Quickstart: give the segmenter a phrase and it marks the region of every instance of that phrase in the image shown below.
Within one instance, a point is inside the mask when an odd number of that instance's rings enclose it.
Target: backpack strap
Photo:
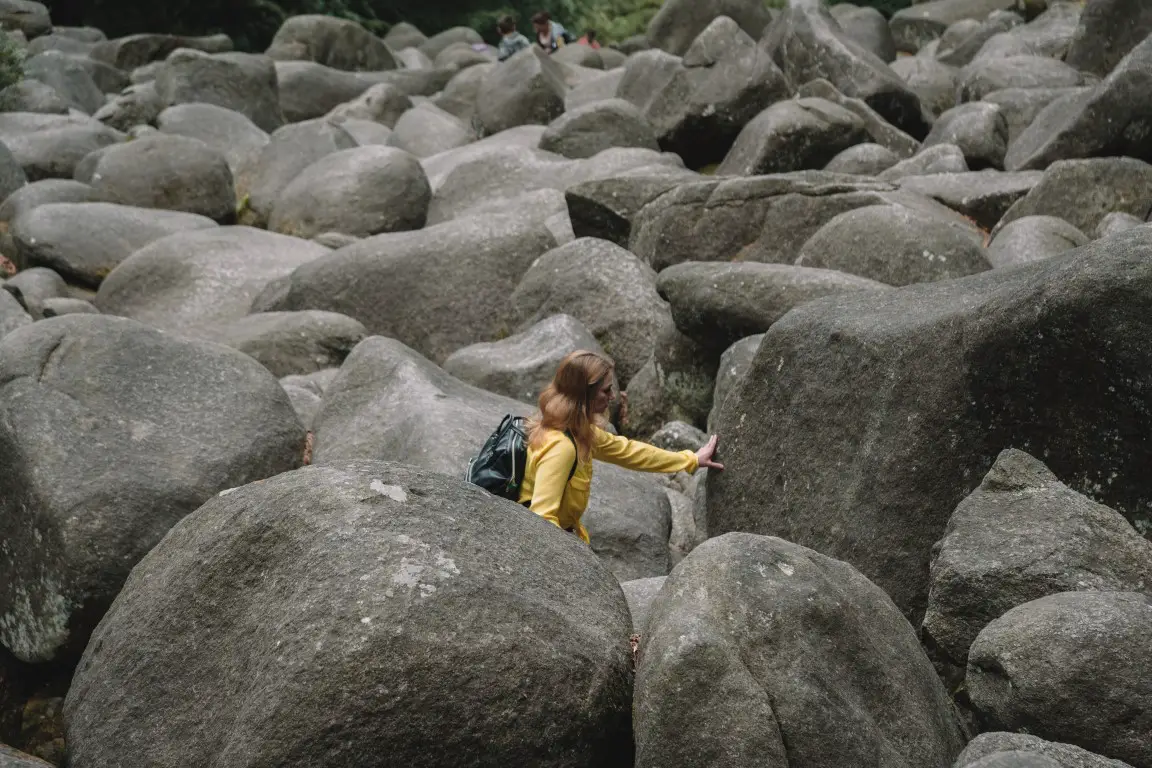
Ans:
[[[579,462],[578,447],[574,438],[569,430],[565,430],[564,434],[571,441],[576,452],[576,457],[574,461],[568,477],[568,481],[571,482]]]

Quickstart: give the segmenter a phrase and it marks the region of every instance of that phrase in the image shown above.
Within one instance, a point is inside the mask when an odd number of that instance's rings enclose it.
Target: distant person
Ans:
[[[532,22],[536,35],[537,43],[541,48],[550,53],[554,52],[568,43],[570,35],[559,23],[552,20],[549,13],[545,11],[537,12],[532,18]]]
[[[504,16],[497,22],[497,29],[501,36],[498,48],[498,61],[504,61],[520,51],[530,47],[531,43],[525,36],[517,31],[516,20],[511,16]]]
[[[585,45],[595,49],[600,49],[601,47],[597,40],[597,32],[593,28],[586,31],[584,36],[577,41],[578,44]]]

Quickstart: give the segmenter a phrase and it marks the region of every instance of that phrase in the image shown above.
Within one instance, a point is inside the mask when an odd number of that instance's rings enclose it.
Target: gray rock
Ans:
[[[1017,730],[1026,727],[1040,738],[1060,739],[1093,752],[1141,766],[1152,764],[1152,746],[1146,736],[1150,728],[1152,688],[1148,663],[1152,653],[1152,598],[1133,592],[1084,592],[1057,593],[1016,607],[986,626],[973,643],[969,656],[967,685],[973,705],[992,730]]]
[[[977,59],[960,71],[957,83],[957,103],[982,100],[984,96],[996,91],[1011,88],[1048,88],[1081,86],[1085,84],[1085,76],[1065,63],[1047,57],[1030,55],[1019,55],[1002,57]]]
[[[367,334],[366,329],[356,320],[336,313],[317,311],[256,313],[221,325],[217,330],[215,341],[243,352],[263,365],[279,378],[291,375],[304,375],[339,366],[351,351]]]
[[[52,87],[38,80],[24,79],[5,88],[0,93],[0,112],[26,112],[46,114],[67,114],[71,107]]]
[[[934,548],[928,605],[921,632],[938,657],[963,669],[969,649],[982,629],[1011,609],[1047,595],[1073,591],[1152,591],[1152,546],[1120,514],[1067,488],[1039,461],[1019,450],[1004,450],[979,487],[957,507],[939,544]]]
[[[8,293],[14,297],[22,308],[35,320],[42,319],[44,302],[51,298],[70,296],[69,288],[59,274],[51,269],[40,267],[23,269],[0,285]]]
[[[1144,479],[1143,419],[1126,406],[1139,384],[1122,371],[1142,370],[1150,350],[1113,341],[1141,333],[1142,314],[1132,312],[1133,302],[1152,301],[1152,266],[1144,255],[1152,243],[1152,229],[1138,228],[1047,261],[883,293],[821,299],[792,311],[767,331],[751,369],[721,407],[712,429],[724,436],[721,458],[727,469],[708,480],[708,531],[715,536],[728,531],[785,531],[798,542],[849,559],[887,591],[911,620],[918,623],[927,598],[930,550],[943,533],[952,509],[975,487],[1004,446],[1016,446],[1040,457],[1075,490],[1143,525],[1152,488]],[[1075,376],[1060,375],[1073,365]]]
[[[1025,25],[1013,27],[1010,31],[993,36],[978,52],[976,56],[1013,55],[1016,51],[1064,60],[1075,36],[1083,8],[1082,4],[1065,0],[1053,0],[1045,11]]]
[[[970,227],[900,205],[864,206],[836,216],[803,245],[796,260],[797,266],[833,270],[896,286],[958,278],[988,270],[991,266],[982,246],[982,236]],[[745,335],[766,331],[765,327],[747,331]]]
[[[3,415],[0,426],[6,448],[1,537],[14,558],[0,595],[0,641],[24,662],[74,661],[133,566],[180,520],[219,490],[271,476],[300,466],[304,434],[284,392],[269,373],[243,355],[216,345],[180,339],[126,319],[94,315],[73,315],[45,320],[5,338],[0,345]]]
[[[576,109],[587,106],[596,102],[613,99],[617,97],[620,84],[626,74],[625,67],[626,61],[619,67],[583,81],[569,90],[565,96],[565,111],[570,112]]]
[[[201,37],[191,37],[157,34],[136,34],[100,42],[91,51],[91,57],[124,71],[130,71],[156,61],[164,60],[177,49],[185,48],[197,50],[212,54],[225,52],[233,50],[232,41],[224,34]]]
[[[888,21],[880,11],[872,7],[855,7],[847,2],[830,7],[832,14],[846,35],[883,62],[893,62],[897,57],[897,50]]]
[[[919,98],[898,75],[883,62],[846,35],[823,5],[809,4],[789,7],[781,12],[766,32],[760,44],[773,58],[792,83],[804,83],[817,78],[826,79],[845,95],[863,100],[894,126],[918,138],[928,133]]]
[[[820,78],[806,82],[798,89],[797,96],[801,98],[820,98],[834,103],[854,113],[864,121],[865,129],[871,137],[872,141],[889,149],[901,159],[911,157],[919,150],[921,142],[891,124],[863,100],[846,96],[827,80]]]
[[[442,361],[462,347],[510,334],[517,319],[512,292],[534,261],[556,243],[543,222],[519,214],[460,219],[415,232],[380,235],[368,238],[294,272],[283,294],[259,309],[272,310],[320,309],[343,313],[363,323],[370,333],[393,337],[435,361]]]
[[[695,451],[706,444],[709,438],[704,432],[689,424],[679,421],[673,421],[667,423],[654,433],[647,442],[666,450],[674,451],[691,450]]]
[[[0,744],[0,768],[51,768],[52,764],[40,759]]]
[[[70,108],[76,109],[87,114],[94,114],[105,102],[104,95],[86,68],[69,55],[58,51],[47,51],[27,59],[23,65],[26,77],[40,81],[52,87]]]
[[[340,122],[340,126],[355,141],[358,146],[390,146],[392,130],[386,126],[375,122],[357,119],[349,119]]]
[[[1012,206],[992,233],[994,237],[1009,223],[1025,216],[1046,215],[1062,218],[1083,232],[1093,232],[1105,215],[1115,212],[1129,213],[1145,221],[1152,212],[1152,201],[1145,192],[1152,183],[1152,165],[1130,158],[1100,158],[1096,159],[1059,161],[1048,167],[1040,181],[1029,193]]]
[[[619,419],[622,433],[628,436],[646,439],[671,420],[703,425],[711,408],[716,369],[719,363],[719,351],[680,332],[674,325],[670,323],[657,334],[650,359],[629,381],[627,387],[628,402],[627,417]]]
[[[972,768],[1061,768],[1060,764],[1051,758],[1026,751],[1014,750],[995,753],[982,758],[971,764]]]
[[[943,174],[952,174],[967,173],[969,169],[963,153],[960,148],[952,144],[938,144],[924,150],[916,155],[901,162],[879,174],[878,178],[883,181],[898,182],[910,177]]]
[[[627,602],[632,622],[632,633],[641,635],[645,633],[649,613],[653,602],[664,584],[666,577],[662,576],[639,579],[624,582],[620,585]]]
[[[454,378],[397,340],[370,336],[353,351],[326,392],[324,404],[315,427],[315,463],[332,464],[369,456],[393,460],[461,479],[470,461],[505,414],[530,415],[532,410],[528,405],[474,388]],[[572,485],[572,492],[590,493],[588,509],[583,520],[590,533],[592,549],[600,555],[603,563],[621,580],[668,573],[670,509],[666,494],[654,480],[596,461],[591,488]]]
[[[390,128],[394,126],[403,114],[412,108],[413,103],[409,95],[396,85],[388,83],[380,83],[372,86],[352,100],[334,107],[326,116],[330,122],[341,124],[350,120],[366,120],[379,123]]]
[[[461,42],[452,44],[439,53],[435,58],[433,66],[440,69],[461,70],[471,67],[495,62],[496,58],[495,52],[490,47],[483,52],[473,48],[473,44]],[[583,46],[569,46],[574,49],[586,47]],[[558,61],[563,60],[557,57]]]
[[[644,206],[681,183],[700,178],[694,174],[662,173],[629,173],[619,176],[585,182],[568,187],[564,193],[575,237],[592,237],[613,242],[623,247],[628,247],[632,229],[632,221]]]
[[[1040,260],[1048,259],[1087,244],[1091,240],[1083,232],[1062,219],[1053,216],[1035,215],[1016,219],[998,231],[988,247],[987,258],[995,268],[1005,268]]]
[[[651,608],[637,670],[634,715],[637,767],[770,765],[815,766],[864,764],[883,754],[894,765],[949,766],[966,741],[947,694],[909,626],[887,595],[851,566],[777,538],[730,533],[702,543],[670,575]]]
[[[281,194],[302,171],[328,155],[357,147],[355,139],[340,126],[324,120],[314,120],[284,127],[273,133],[263,150],[252,174],[247,213],[256,225],[265,225]]]
[[[14,331],[33,322],[33,319],[13,294],[6,290],[0,290],[0,340]]]
[[[296,123],[323,117],[336,108],[361,96],[375,83],[355,73],[335,69],[310,61],[280,61],[274,62],[277,75],[280,107],[287,123]]]
[[[619,97],[636,104],[654,128],[662,147],[680,155],[689,167],[697,168],[721,161],[745,125],[768,106],[789,95],[790,84],[768,54],[730,18],[723,16],[714,20],[692,44],[683,59],[659,50],[648,51],[628,58],[617,92]]]
[[[622,388],[650,357],[654,338],[671,320],[668,304],[656,292],[656,273],[628,251],[612,243],[590,238],[582,238],[545,254],[528,269],[508,301],[524,329],[554,314],[565,313],[577,318],[600,343],[606,353],[615,360],[618,380]]]
[[[997,105],[983,102],[973,102],[959,105],[942,114],[937,120],[923,144],[924,149],[944,144],[953,145],[960,149],[970,170],[976,171],[988,168],[1003,169],[1005,157],[1008,147],[1008,128],[1006,120]]]
[[[717,372],[713,398],[713,408],[708,417],[708,432],[714,432],[715,416],[731,391],[733,391],[750,368],[763,337],[763,333],[741,339],[732,345],[722,354]]]
[[[1152,8],[1140,0],[1095,0],[1083,9],[1077,29],[1067,54],[1066,61],[1071,67],[1105,78],[1129,52],[1152,34]]]
[[[1017,0],[934,0],[898,10],[891,18],[890,27],[898,49],[904,52],[915,53],[931,41],[940,38],[950,25],[965,19],[982,20],[995,11],[1013,8]]]
[[[324,392],[340,370],[336,368],[329,368],[310,375],[292,375],[281,378],[280,382],[290,399],[299,419],[306,430],[312,431],[315,419],[322,405]]]
[[[982,51],[986,43],[996,36],[1011,30],[1025,21],[1017,14],[1010,11],[995,11],[980,21],[967,19],[950,26],[940,40],[940,44],[936,54],[936,59],[946,65],[954,67],[964,67],[971,63]]]
[[[415,26],[406,22],[399,22],[391,27],[388,32],[383,38],[384,43],[396,52],[407,48],[418,47],[428,40],[427,36]]]
[[[128,317],[172,333],[211,339],[216,327],[247,316],[255,298],[273,282],[288,277],[296,267],[330,253],[327,249],[308,241],[244,227],[220,227],[211,229],[179,233],[156,241],[134,253],[113,270],[101,285],[95,299],[96,306],[104,313]]]
[[[496,150],[512,149],[521,150],[536,150],[546,127],[538,125],[528,125],[514,128],[478,140],[469,145],[445,152],[431,158],[425,158],[421,162],[434,190],[440,188],[449,175],[459,167],[475,161],[487,158]]]
[[[664,3],[649,23],[646,35],[648,45],[678,56],[684,55],[703,31],[718,17],[725,16],[735,21],[744,32],[754,40],[758,40],[772,19],[764,5],[756,0],[672,0]]]
[[[405,70],[401,69],[389,71],[356,73],[357,79],[368,86],[383,84],[394,85],[413,98],[420,97],[431,98],[443,89],[452,78],[457,74],[459,70],[434,68],[425,70]]]
[[[1143,225],[1145,222],[1141,219],[1126,213],[1119,212],[1106,215],[1100,222],[1095,232],[1096,238],[1109,237],[1132,228]],[[0,208],[0,220],[4,209]]]
[[[1004,172],[987,169],[978,171],[905,177],[899,181],[900,188],[921,194],[934,199],[975,222],[982,229],[988,231],[993,229],[1010,207],[1034,188],[1040,181],[1043,174],[1035,171],[1023,172]]]
[[[28,179],[20,159],[0,140],[0,198],[6,199],[26,186]]]
[[[225,157],[198,140],[182,136],[157,134],[107,148],[100,156],[93,171],[91,186],[108,201],[126,205],[198,214],[222,223],[234,219],[237,210],[232,175]]]
[[[1132,768],[1126,763],[1093,754],[1073,745],[1047,741],[1025,733],[989,732],[978,735],[968,744],[955,763],[955,768],[968,768],[976,761],[990,755],[1005,751],[1022,750],[1054,759],[1061,768]]]
[[[270,214],[268,226],[271,231],[303,238],[310,238],[325,232],[334,231],[358,237],[419,229],[424,226],[431,194],[427,179],[417,159],[403,150],[388,147],[368,146],[336,152],[322,157],[299,173],[281,192]]]
[[[419,50],[433,60],[444,50],[455,43],[462,42],[470,44],[483,42],[481,35],[470,27],[458,26],[443,31],[429,38],[418,46]]]
[[[698,262],[685,262],[665,269],[658,276],[656,286],[661,296],[669,302],[674,322],[680,331],[719,355],[742,338],[762,333],[792,309],[817,298],[844,293],[890,290],[888,286],[841,271],[778,264]]]
[[[99,41],[83,41],[67,35],[58,34],[55,30],[49,34],[42,35],[29,42],[26,51],[29,56],[34,56],[47,51],[58,51],[87,56]]]
[[[457,378],[476,387],[530,404],[535,404],[541,392],[551,382],[561,360],[567,355],[578,350],[603,351],[598,341],[576,318],[565,314],[558,314],[546,318],[524,331],[500,340],[475,344],[458,350],[444,360],[444,370]]]
[[[89,301],[83,299],[60,297],[44,299],[42,307],[42,312],[45,319],[71,314],[100,314],[99,310]]]
[[[183,104],[163,110],[157,118],[156,124],[160,132],[171,135],[179,135],[198,140],[224,156],[233,177],[237,199],[242,199],[248,195],[252,177],[264,148],[270,141],[269,135],[241,113],[210,104]]]
[[[100,42],[107,39],[106,33],[94,27],[79,27],[71,26],[53,25],[53,34],[61,37],[65,37],[85,42],[94,43]]]
[[[485,77],[495,68],[496,64],[483,64],[467,68],[454,75],[441,92],[432,101],[436,106],[470,124],[476,113],[476,100],[481,85]]]
[[[517,126],[532,124],[547,125],[564,111],[564,96],[566,89],[562,67],[536,46],[532,46],[491,70],[483,79],[478,90],[476,101],[477,117],[485,132],[490,135]]]
[[[47,203],[27,210],[13,221],[10,230],[16,246],[19,264],[51,268],[73,283],[96,289],[107,275],[128,256],[152,242],[175,233],[217,227],[211,219],[199,215],[99,202]]]
[[[44,4],[30,0],[3,0],[0,4],[0,25],[5,29],[19,30],[28,40],[52,31],[52,22],[49,15],[49,10]]]
[[[430,103],[422,103],[405,112],[396,123],[389,140],[390,145],[403,150],[419,158],[427,158],[471,143],[477,139],[474,129],[458,118]]]
[[[1148,91],[1148,84],[1152,79],[1152,38],[1135,47],[1115,68],[1109,76],[1093,89],[1060,97],[1046,106],[1012,144],[1008,152],[1007,165],[1013,170],[1044,169],[1055,161],[1106,155],[1123,156],[1152,160],[1152,151],[1147,148],[1147,136],[1152,130],[1152,96]]]
[[[353,21],[322,14],[307,14],[288,17],[277,32],[266,53],[270,58],[282,61],[301,60],[315,62],[335,69],[349,71],[375,71],[395,69],[396,63],[390,50],[384,42]]]
[[[619,586],[579,541],[514,505],[456,480],[394,463],[369,461],[302,469],[213,499],[177,528],[133,573],[86,656],[66,702],[67,740],[78,764],[114,764],[138,758],[160,767],[245,755],[273,765],[300,759],[317,768],[346,765],[354,755],[383,754],[412,767],[440,764],[473,754],[477,765],[624,766],[630,753],[631,656],[628,648],[629,614]],[[339,723],[339,746],[332,743],[331,721],[314,717],[320,707]],[[266,665],[270,647],[292,676]],[[479,712],[496,713],[465,728],[454,727]],[[195,725],[188,732],[169,728],[173,716]],[[275,715],[256,705],[279,701]],[[526,633],[549,642],[523,642]],[[549,692],[525,698],[525,690]]]
[[[747,176],[821,168],[844,149],[864,141],[867,137],[863,121],[853,113],[829,101],[817,98],[802,98],[777,103],[767,109],[750,122],[741,132],[730,151],[716,171],[717,175],[742,175]]]
[[[285,121],[280,105],[277,72],[273,61],[266,56],[230,52],[212,55],[192,50],[179,50],[171,55],[159,69],[154,80],[157,96],[164,107],[188,104],[208,104],[237,112],[246,117],[262,130],[269,133],[282,126]]]
[[[52,203],[75,203],[99,201],[99,195],[88,185],[69,179],[47,179],[28,184],[9,194],[0,205],[0,224],[9,224],[23,213],[43,204]]]
[[[918,96],[923,107],[934,116],[938,116],[955,106],[958,71],[955,67],[936,60],[916,56],[899,58],[890,64],[892,70],[905,81],[913,92]]]
[[[539,149],[575,159],[589,158],[606,149],[614,147],[638,147],[659,151],[660,147],[654,130],[637,108],[630,103],[621,99],[611,99],[592,103],[569,111],[551,123],[541,138]]]
[[[9,113],[0,115],[0,140],[10,151],[24,171],[29,182],[50,178],[71,178],[77,164],[89,153],[124,140],[125,136],[93,119],[67,116]]]
[[[878,144],[870,143],[863,143],[846,149],[838,154],[825,166],[823,170],[832,173],[875,176],[899,162],[899,157],[889,149]]]
[[[93,117],[108,127],[125,132],[131,131],[137,127],[152,124],[165,107],[157,94],[153,81],[141,84],[129,86],[94,113]]]

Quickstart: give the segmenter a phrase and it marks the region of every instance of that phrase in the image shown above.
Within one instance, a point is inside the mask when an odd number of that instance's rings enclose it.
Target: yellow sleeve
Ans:
[[[572,443],[565,435],[558,439],[552,439],[541,448],[537,464],[530,507],[531,511],[558,526],[562,528],[559,517],[560,507],[572,468],[576,458],[576,449]]]
[[[694,451],[669,452],[645,443],[610,434],[596,427],[593,451],[593,458],[639,472],[672,473],[679,471],[694,473],[698,467],[698,461]]]

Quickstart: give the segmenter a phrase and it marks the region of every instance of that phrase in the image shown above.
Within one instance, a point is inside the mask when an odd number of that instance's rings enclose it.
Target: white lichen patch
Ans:
[[[67,628],[73,605],[63,594],[62,585],[48,576],[42,576],[35,584],[29,585],[19,583],[8,585],[11,606],[8,611],[0,615],[0,642],[18,658],[29,663],[40,663],[52,660],[57,650],[67,641],[69,633]]]
[[[395,485],[387,485],[379,480],[373,480],[370,484],[370,489],[397,502],[403,503],[407,501],[407,495],[403,488]]]

